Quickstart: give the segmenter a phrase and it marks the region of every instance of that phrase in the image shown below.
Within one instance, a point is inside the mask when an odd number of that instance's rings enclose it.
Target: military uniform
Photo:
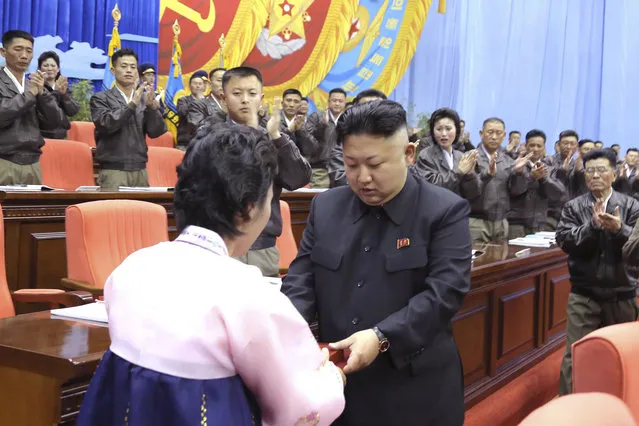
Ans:
[[[463,380],[461,361],[453,336],[451,322],[470,286],[471,256],[471,241],[468,222],[469,204],[452,192],[429,183],[409,172],[406,183],[398,195],[382,207],[372,207],[363,203],[348,186],[318,194],[314,199],[297,258],[291,264],[281,289],[309,323],[319,318],[319,334],[321,342],[336,342],[362,330],[377,327],[391,342],[388,351],[380,354],[369,367],[348,376],[345,411],[334,425],[462,426],[464,415]]]

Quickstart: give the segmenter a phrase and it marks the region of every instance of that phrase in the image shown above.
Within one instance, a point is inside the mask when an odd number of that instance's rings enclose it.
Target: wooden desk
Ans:
[[[170,230],[174,227],[173,208],[172,209],[173,193],[107,192],[81,192],[52,191],[48,192],[7,192],[1,206],[4,214],[6,267],[9,286],[11,290],[26,288],[60,288],[60,279],[66,277],[65,212],[66,207],[83,202],[110,199],[130,199],[153,202],[161,205],[167,210]]]
[[[66,320],[50,318],[50,312],[40,312],[0,320],[0,425],[29,426],[73,425],[86,390],[100,359],[110,343],[107,327]]]

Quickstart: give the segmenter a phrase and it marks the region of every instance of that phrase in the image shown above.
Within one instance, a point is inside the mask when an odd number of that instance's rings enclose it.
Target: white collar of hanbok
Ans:
[[[227,256],[229,255],[228,250],[224,241],[220,235],[213,231],[199,226],[190,225],[185,228],[175,241],[182,242],[194,245],[210,251],[218,255]]]

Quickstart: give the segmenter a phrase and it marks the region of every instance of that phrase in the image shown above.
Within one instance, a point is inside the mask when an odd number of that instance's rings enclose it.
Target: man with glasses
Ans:
[[[520,196],[526,192],[528,187],[525,169],[530,157],[520,157],[514,160],[500,148],[506,134],[505,125],[502,119],[494,117],[485,120],[480,134],[482,142],[478,149],[477,172],[480,177],[480,195],[471,200],[470,229],[473,242],[488,242],[508,239],[508,222],[506,218],[510,208],[510,198]]]
[[[639,216],[639,202],[628,196],[613,190],[612,185],[616,177],[616,153],[607,149],[601,150],[594,149],[583,156],[584,175],[588,192],[565,203],[556,233],[556,241],[567,254],[571,285],[567,306],[566,347],[560,374],[560,395],[572,392],[572,344],[596,329],[614,324],[636,321],[638,314],[636,299],[636,278],[628,274],[622,259],[622,248],[630,236]]]

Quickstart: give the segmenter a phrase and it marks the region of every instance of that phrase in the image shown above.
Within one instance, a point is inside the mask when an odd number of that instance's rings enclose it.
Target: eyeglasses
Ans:
[[[597,167],[589,167],[585,169],[585,173],[591,175],[592,175],[596,172],[601,175],[612,170],[608,167],[603,166],[599,166]]]

